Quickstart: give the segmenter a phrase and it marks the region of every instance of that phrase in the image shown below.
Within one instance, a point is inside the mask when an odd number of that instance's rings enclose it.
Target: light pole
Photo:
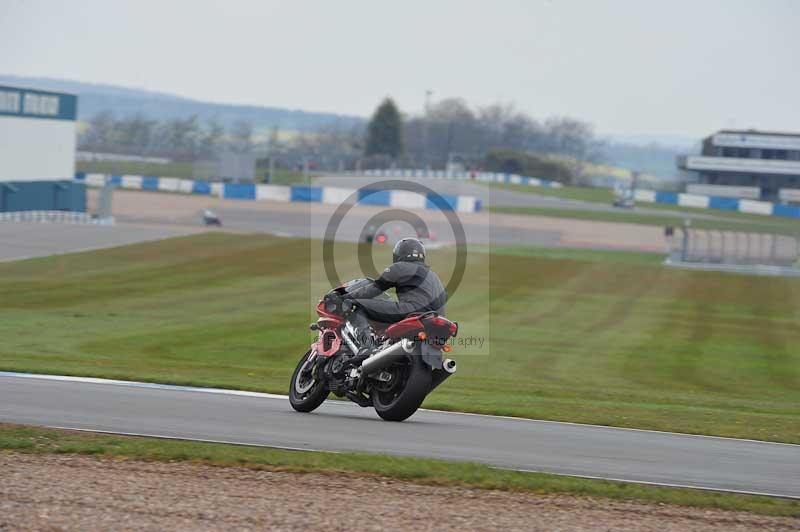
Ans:
[[[422,142],[422,160],[425,171],[429,170],[428,153],[428,129],[430,106],[430,101],[433,94],[433,90],[427,89],[425,92],[425,102],[423,123]]]

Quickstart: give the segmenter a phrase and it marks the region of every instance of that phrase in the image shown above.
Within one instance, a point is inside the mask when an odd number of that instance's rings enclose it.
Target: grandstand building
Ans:
[[[83,212],[86,208],[85,184],[75,182],[77,96],[27,88],[0,85],[0,212],[37,211],[64,211]]]
[[[703,139],[701,154],[678,157],[678,169],[690,172],[697,184],[688,186],[688,192],[712,195],[793,202],[800,201],[800,134],[768,132],[752,130],[722,130]]]

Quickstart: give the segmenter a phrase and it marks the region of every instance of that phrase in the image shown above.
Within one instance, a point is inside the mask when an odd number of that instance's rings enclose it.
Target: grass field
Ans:
[[[800,281],[672,270],[649,263],[651,256],[627,255],[625,260],[609,261],[610,254],[587,253],[546,257],[510,249],[500,253],[472,253],[469,261],[491,266],[491,323],[474,311],[477,297],[472,288],[487,280],[468,277],[448,306],[448,314],[461,323],[461,335],[489,336],[491,356],[453,356],[459,361],[459,374],[440,387],[425,403],[428,407],[800,443]],[[229,387],[285,393],[292,368],[310,342],[309,241],[216,233],[92,252],[0,264],[0,369]],[[448,250],[431,251],[432,264],[444,264]],[[356,265],[337,265],[344,275]],[[310,292],[321,296],[322,282]]]
[[[540,216],[609,222],[626,223],[664,227],[669,226],[681,226],[686,216],[667,212],[667,206],[663,206],[665,211],[663,215],[651,215],[629,210],[601,211],[593,211],[574,209],[539,207],[491,207],[490,210],[497,213]],[[769,217],[759,217],[755,215],[742,214],[738,216],[719,214],[715,211],[706,211],[705,214],[713,214],[720,219],[706,219],[692,218],[691,223],[692,228],[734,231],[773,233],[800,236],[800,221],[787,218]]]
[[[511,491],[529,491],[539,493],[560,493],[667,504],[746,511],[767,515],[800,517],[800,502],[766,497],[748,496],[697,490],[667,488],[544,474],[497,470],[484,465],[425,459],[349,453],[318,453],[181,441],[175,441],[93,434],[28,427],[0,425],[0,449],[29,453],[81,454],[158,461],[190,461],[215,465],[260,468],[272,470],[300,472],[320,472],[379,475],[423,484],[460,486]]]
[[[194,178],[194,171],[192,163],[174,162],[164,164],[129,161],[77,161],[76,170],[81,172],[120,175],[148,175],[189,179]],[[276,169],[270,184],[287,184],[304,183],[303,173],[282,169]],[[264,173],[260,168],[257,172],[257,179],[261,179]]]
[[[652,203],[637,202],[638,207],[666,211],[661,215],[650,216],[631,210],[620,209],[608,212],[588,211],[568,208],[528,207],[497,207],[490,209],[495,212],[615,222],[661,226],[680,225],[687,216],[675,213],[714,215],[718,220],[707,220],[692,218],[692,226],[696,228],[761,232],[774,232],[782,234],[800,235],[800,220],[789,218],[775,217],[713,209],[704,209]],[[559,189],[509,184],[492,184],[493,187],[546,196],[600,203],[611,205],[614,199],[612,189],[600,188],[566,186]]]
[[[506,183],[487,183],[487,185],[495,188],[535,194],[540,195],[560,198],[611,204],[615,198],[612,190],[607,188],[568,186],[557,188],[550,188],[527,185]]]

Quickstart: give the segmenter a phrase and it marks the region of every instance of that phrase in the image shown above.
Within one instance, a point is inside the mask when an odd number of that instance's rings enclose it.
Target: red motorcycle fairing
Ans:
[[[385,331],[385,336],[396,339],[409,336],[424,331],[431,337],[435,337],[444,340],[457,335],[458,325],[435,313],[434,312],[419,314],[413,314],[402,320],[387,327]]]
[[[320,332],[317,342],[314,344],[314,348],[317,354],[326,357],[331,357],[339,351],[342,341],[337,330],[331,329],[327,329]]]
[[[319,333],[317,341],[312,345],[312,349],[319,355],[325,357],[330,357],[337,353],[341,347],[342,341],[339,330],[344,323],[344,318],[326,309],[324,301],[320,301],[316,309],[319,316],[317,322],[317,326]]]
[[[384,334],[388,337],[395,339],[405,337],[413,333],[415,333],[424,329],[424,327],[418,315],[412,315],[387,327]]]
[[[328,311],[325,305],[325,301],[323,300],[318,303],[316,310],[321,319],[318,322],[320,326],[331,327],[337,327],[343,325],[345,320],[341,315]]]

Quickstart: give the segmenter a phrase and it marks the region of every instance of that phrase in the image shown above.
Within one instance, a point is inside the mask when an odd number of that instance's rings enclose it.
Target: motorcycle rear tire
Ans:
[[[403,421],[415,413],[420,406],[431,389],[432,376],[430,368],[425,364],[419,354],[415,353],[409,356],[409,373],[403,388],[391,401],[385,402],[379,393],[372,392],[373,405],[378,415],[386,421]]]
[[[300,372],[312,351],[308,350],[298,363],[293,373],[290,384],[289,391],[289,398],[291,406],[297,411],[307,413],[316,409],[325,401],[329,394],[329,390],[325,382],[318,380],[307,392],[303,393],[298,392],[296,385]]]

